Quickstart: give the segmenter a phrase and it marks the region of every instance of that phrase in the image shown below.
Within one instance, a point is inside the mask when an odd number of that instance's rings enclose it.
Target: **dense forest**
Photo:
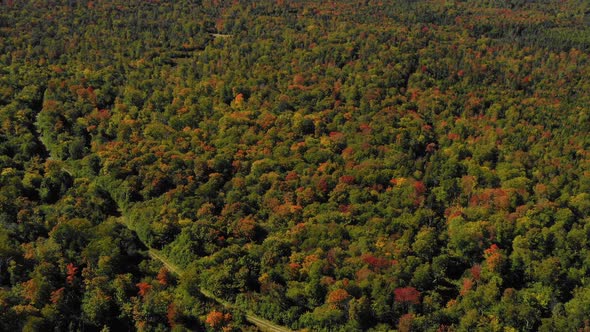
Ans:
[[[590,331],[590,4],[585,0],[342,0],[338,1],[112,0],[4,0],[0,2],[0,331],[256,331],[246,318],[249,313],[294,331]],[[149,255],[152,250],[185,271],[180,275]]]

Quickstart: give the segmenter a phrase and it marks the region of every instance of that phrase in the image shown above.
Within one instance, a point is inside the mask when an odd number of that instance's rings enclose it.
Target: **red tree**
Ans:
[[[52,292],[51,293],[50,300],[53,304],[57,304],[63,297],[63,295],[65,288],[62,287]]]
[[[162,285],[167,285],[168,283],[169,276],[168,274],[168,270],[164,267],[162,267],[159,271],[159,272],[156,278],[157,278],[159,284]]]
[[[141,282],[135,285],[139,288],[138,294],[143,297],[147,294],[152,287],[150,284],[143,282]]]
[[[481,275],[481,269],[482,269],[481,265],[477,264],[478,265],[474,265],[470,270],[473,277],[476,281],[480,279]]]
[[[171,302],[167,309],[167,319],[170,327],[173,328],[176,324],[176,319],[178,315],[175,304]]]
[[[420,196],[426,192],[426,187],[423,182],[419,181],[416,181],[414,184],[415,195]]]
[[[70,263],[66,266],[67,272],[67,276],[66,280],[68,284],[72,284],[74,280],[76,274],[78,270],[78,267],[76,267],[72,264],[74,263]]]
[[[227,313],[228,314],[222,314],[224,313],[214,310],[208,314],[206,319],[206,323],[210,325],[213,328],[218,328],[224,325],[230,320],[231,320],[231,314]]]
[[[346,290],[342,289],[337,289],[333,291],[328,295],[328,303],[334,306],[336,306],[342,303],[347,300],[350,296],[348,292]]]
[[[484,256],[486,259],[486,263],[489,269],[493,271],[495,271],[500,265],[502,261],[502,252],[501,254],[500,249],[496,244],[492,244],[489,248],[484,250]]]
[[[386,258],[382,258],[376,257],[370,254],[365,254],[361,256],[361,257],[363,261],[372,267],[377,269],[386,268],[395,264],[395,261]]]
[[[397,302],[401,302],[415,304],[419,304],[420,292],[416,289],[413,287],[409,286],[409,287],[398,288],[394,290],[395,301]]]

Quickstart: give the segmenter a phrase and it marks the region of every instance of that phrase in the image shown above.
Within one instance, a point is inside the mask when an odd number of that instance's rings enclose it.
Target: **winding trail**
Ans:
[[[283,326],[278,325],[272,322],[258,316],[250,312],[246,312],[245,315],[246,320],[257,327],[262,331],[273,332],[293,332],[293,330]],[[183,269],[172,262],[167,258],[158,250],[151,248],[144,243],[144,244],[148,249],[148,253],[151,258],[159,261],[171,272],[179,277],[184,274],[184,269]],[[199,288],[199,292],[205,297],[215,301],[226,308],[231,309],[233,308],[232,304],[216,296],[209,291],[201,288]],[[130,230],[134,231],[125,221],[125,217],[121,217],[117,220]]]
[[[294,332],[286,327],[278,325],[256,315],[251,312],[246,312],[245,317],[248,322],[258,327],[261,331],[276,332]],[[151,258],[159,261],[171,272],[180,277],[184,274],[184,270],[170,261],[159,251],[148,246],[147,244],[143,243],[146,248],[148,248],[148,253]],[[231,303],[217,297],[209,291],[204,289],[198,288],[200,293],[207,298],[211,299],[229,309],[233,307]],[[47,152],[47,159],[50,160],[52,159],[50,152],[42,138],[41,132],[38,127],[38,119],[40,112],[35,115],[35,120],[34,124],[36,137]],[[126,219],[121,212],[121,217],[117,218],[117,221],[133,232],[136,231],[127,223]],[[231,35],[221,34],[211,34],[216,38],[226,38],[231,37]],[[62,170],[72,177],[74,176],[73,172],[64,166]]]
[[[228,34],[212,33],[210,35],[216,38],[229,38],[233,36],[234,35]]]

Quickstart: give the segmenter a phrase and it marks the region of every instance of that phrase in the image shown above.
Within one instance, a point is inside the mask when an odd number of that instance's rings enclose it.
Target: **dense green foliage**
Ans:
[[[199,297],[199,288],[291,329],[402,331],[573,331],[590,328],[590,35],[590,5],[584,0],[554,1],[409,1],[214,1],[27,0],[0,3],[0,330],[204,330],[236,330],[245,324],[239,310],[230,312]],[[157,249],[188,272],[179,280],[145,256],[146,246]]]

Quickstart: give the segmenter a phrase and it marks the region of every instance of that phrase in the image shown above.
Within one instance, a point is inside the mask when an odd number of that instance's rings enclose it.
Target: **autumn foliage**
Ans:
[[[370,266],[374,268],[379,269],[386,268],[394,265],[395,261],[393,260],[381,257],[376,257],[370,254],[365,254],[362,256],[362,260]]]
[[[230,313],[224,313],[214,310],[207,315],[205,322],[211,327],[216,329],[220,328],[230,322],[232,317]]]
[[[65,289],[64,287],[63,287],[51,292],[50,300],[53,304],[57,304],[63,297]]]
[[[178,317],[178,312],[175,304],[174,303],[170,303],[168,306],[166,316],[168,323],[171,328],[175,328],[173,327],[176,326],[176,321]]]
[[[484,250],[484,256],[486,260],[486,264],[489,269],[493,271],[497,270],[502,262],[503,258],[502,254],[499,247],[495,244],[492,244],[489,248]]]
[[[170,277],[168,269],[164,267],[162,267],[159,271],[156,277],[156,280],[157,278],[159,284],[164,286],[168,284],[169,283],[169,279]]]
[[[590,195],[590,14],[588,0],[548,1],[341,0],[337,1],[139,0],[78,1],[0,0],[0,331],[41,330],[239,330],[244,310],[293,330],[326,331],[416,330],[469,331],[488,328],[500,331],[579,331],[588,327],[590,290],[588,286]],[[158,258],[178,270],[180,278],[158,264]],[[222,301],[198,295],[200,290]]]
[[[411,313],[407,313],[409,314],[404,314],[399,320],[398,324],[398,328],[399,332],[408,332],[412,331],[412,322],[414,321],[415,315]]]
[[[149,284],[144,282],[141,282],[137,284],[136,285],[138,289],[138,295],[142,297],[145,297],[149,292],[152,288],[153,287]]]
[[[420,293],[416,288],[409,286],[408,287],[398,288],[395,289],[394,292],[395,301],[401,303],[415,304],[419,304],[420,302]]]
[[[337,289],[328,294],[328,300],[327,298],[328,303],[335,306],[339,305],[351,297],[350,296],[349,294],[346,290],[342,289]]]
[[[72,264],[74,263],[70,263],[66,266],[67,274],[66,280],[68,284],[73,284],[75,276],[76,276],[78,269],[78,267],[76,267]]]

